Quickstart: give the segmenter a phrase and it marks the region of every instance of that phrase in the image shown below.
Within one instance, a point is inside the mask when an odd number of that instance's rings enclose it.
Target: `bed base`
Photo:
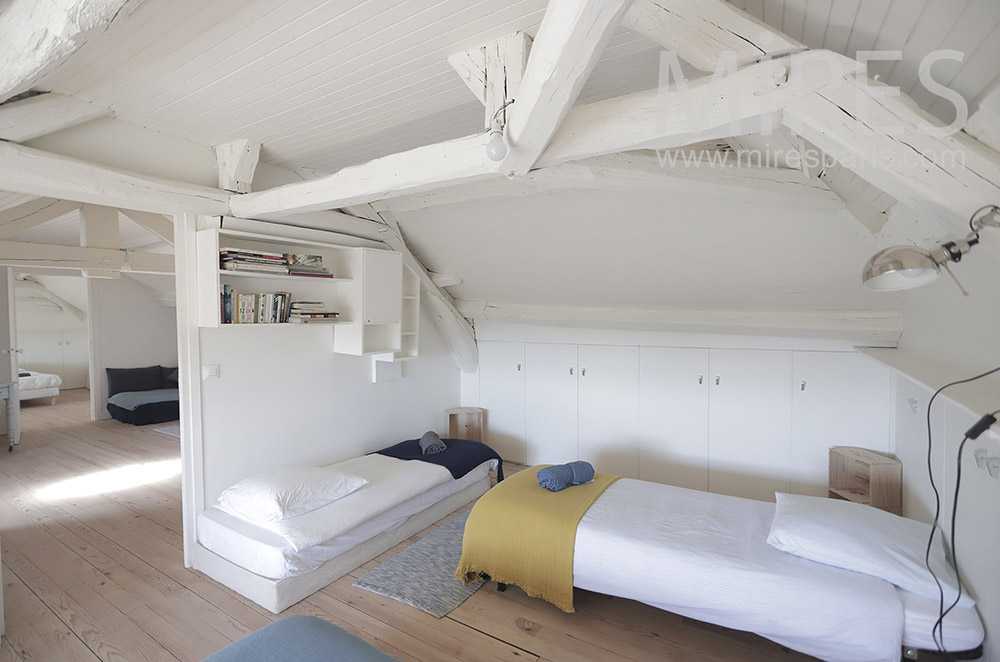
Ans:
[[[947,655],[935,650],[918,649],[904,646],[902,656],[904,660],[926,660],[930,661],[975,660],[982,658],[984,650],[982,644],[974,649],[963,651],[949,651]]]
[[[60,391],[58,387],[51,387],[42,389],[19,390],[19,401],[43,398],[47,397],[51,398],[50,404],[54,405],[56,396],[58,396]]]
[[[234,564],[197,543],[193,546],[191,558],[193,568],[276,614],[281,612],[458,509],[486,493],[492,483],[489,475],[406,519],[400,526],[376,536],[348,551],[327,561],[317,569],[305,574],[278,580],[263,577]]]

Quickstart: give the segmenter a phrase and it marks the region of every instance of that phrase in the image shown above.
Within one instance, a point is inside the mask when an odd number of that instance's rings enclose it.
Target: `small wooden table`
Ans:
[[[9,447],[9,452],[12,452],[14,446],[17,441],[17,430],[14,407],[17,406],[17,397],[16,388],[17,384],[14,382],[0,383],[0,398],[5,399],[5,409]]]

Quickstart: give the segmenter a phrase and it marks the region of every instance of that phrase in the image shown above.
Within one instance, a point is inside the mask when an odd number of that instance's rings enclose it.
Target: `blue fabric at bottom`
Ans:
[[[301,615],[292,615],[275,622],[233,643],[207,658],[202,662],[399,662],[356,636],[329,622],[313,616]]]

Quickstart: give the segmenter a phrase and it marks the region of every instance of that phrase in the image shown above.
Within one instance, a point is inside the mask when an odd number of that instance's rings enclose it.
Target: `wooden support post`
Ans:
[[[79,209],[80,223],[80,243],[82,247],[116,249],[120,248],[119,222],[117,209],[95,205],[85,204]],[[124,258],[121,265],[118,269],[82,269],[82,275],[86,278],[119,278],[121,268],[130,270],[131,266]]]
[[[217,145],[214,148],[216,154],[220,189],[236,193],[250,193],[254,172],[258,162],[261,147],[261,143],[245,138]]]
[[[519,32],[478,47],[449,56],[448,61],[477,98],[485,106],[484,127],[487,131],[491,128],[493,117],[505,102],[516,98],[530,51],[531,39],[525,32]],[[501,126],[506,124],[508,110],[504,109],[499,116]]]

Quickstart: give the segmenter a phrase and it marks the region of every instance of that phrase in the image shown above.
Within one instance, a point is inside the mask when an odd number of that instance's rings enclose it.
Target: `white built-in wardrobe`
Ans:
[[[494,341],[480,341],[479,405],[486,410],[487,441],[506,459],[531,465],[584,459],[592,462],[599,471],[744,497],[772,500],[775,490],[826,496],[829,446],[854,445],[886,452],[890,449],[890,370],[855,352],[687,348]]]

